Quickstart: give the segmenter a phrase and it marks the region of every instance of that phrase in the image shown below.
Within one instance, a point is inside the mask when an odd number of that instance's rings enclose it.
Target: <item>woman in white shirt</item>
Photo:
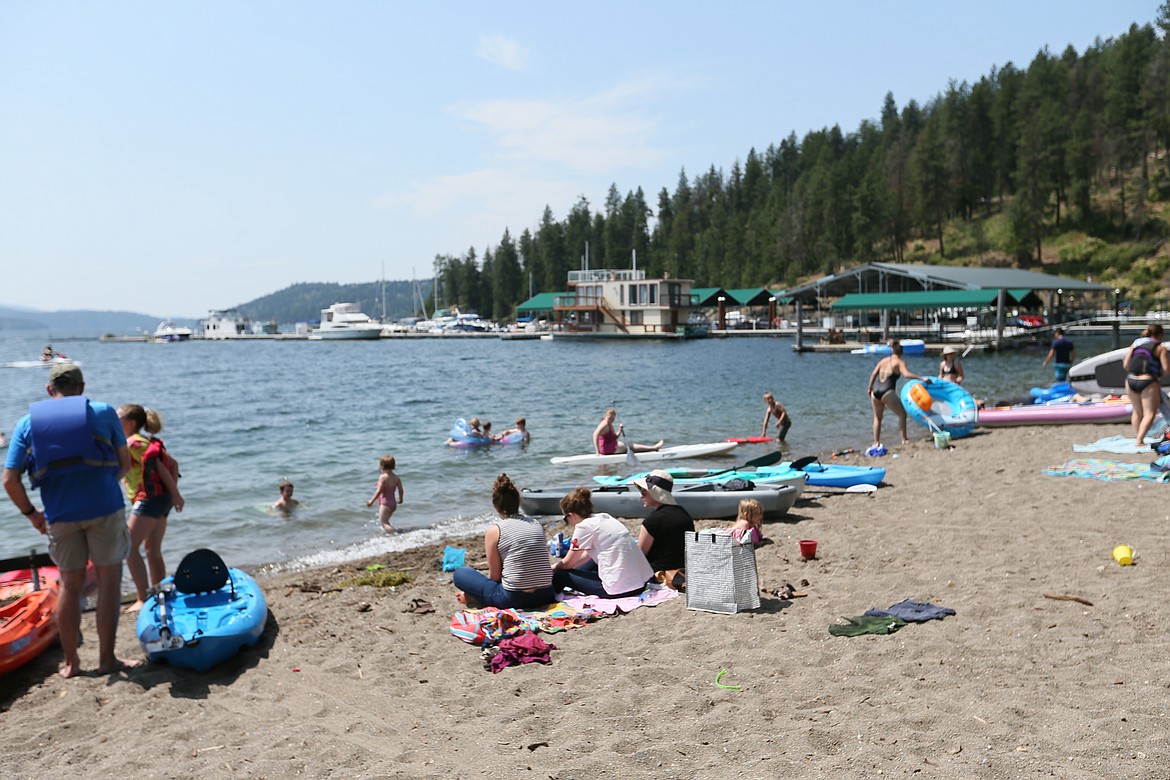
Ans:
[[[588,595],[616,598],[638,595],[655,574],[628,528],[607,513],[593,513],[591,495],[587,489],[578,487],[565,496],[560,505],[566,521],[573,530],[570,551],[553,567],[553,584],[558,589],[569,588]]]

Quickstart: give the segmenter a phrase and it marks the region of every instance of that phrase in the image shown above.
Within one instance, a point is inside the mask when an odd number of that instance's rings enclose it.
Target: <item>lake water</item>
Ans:
[[[186,511],[171,515],[163,550],[172,569],[184,553],[203,546],[217,550],[231,565],[291,568],[353,559],[481,531],[491,520],[490,485],[505,470],[523,488],[587,483],[597,473],[623,473],[624,467],[567,467],[550,465],[550,457],[588,452],[592,431],[606,408],[615,405],[632,441],[684,444],[759,434],[764,410],[761,395],[770,388],[795,420],[786,449],[792,458],[869,445],[871,412],[864,388],[876,358],[843,354],[795,354],[790,338],[732,338],[665,343],[648,341],[578,343],[484,339],[401,339],[347,343],[296,341],[194,341],[180,344],[59,342],[54,347],[82,363],[89,397],[116,405],[132,402],[160,410],[166,421],[163,439],[181,464]],[[997,354],[970,354],[964,361],[967,388],[978,398],[1020,397],[1031,386],[1051,384],[1051,368],[1040,368],[1046,346]],[[531,444],[467,451],[443,446],[454,419],[475,416],[491,421],[498,432],[523,415],[533,435]],[[0,368],[0,429],[7,434],[30,402],[44,398],[45,368]],[[378,458],[386,452],[395,455],[406,498],[392,520],[401,534],[384,536],[367,502],[378,476]],[[0,497],[0,558],[45,548],[44,540],[5,497]],[[0,335],[0,364],[36,359],[46,340],[43,335]],[[303,506],[288,519],[267,511],[285,477],[293,482]],[[727,456],[691,464],[726,468],[764,454],[774,445],[746,445]],[[938,357],[908,356],[910,368],[923,376],[936,374]],[[1081,357],[1111,348],[1109,339],[1076,338]],[[885,441],[896,441],[895,421],[886,419]],[[929,432],[911,423],[911,438],[926,438]]]

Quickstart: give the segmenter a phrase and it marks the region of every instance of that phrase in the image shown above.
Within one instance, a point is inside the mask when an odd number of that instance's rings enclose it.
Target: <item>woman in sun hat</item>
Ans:
[[[656,572],[685,568],[685,533],[695,531],[693,520],[687,511],[679,505],[672,494],[673,479],[668,472],[660,469],[651,472],[643,478],[635,480],[634,484],[641,493],[643,505],[652,510],[644,520],[638,536],[638,545]]]
[[[939,365],[939,370],[938,377],[958,384],[962,384],[964,375],[962,366],[958,358],[959,350],[954,346],[946,346],[942,352],[942,359]]]

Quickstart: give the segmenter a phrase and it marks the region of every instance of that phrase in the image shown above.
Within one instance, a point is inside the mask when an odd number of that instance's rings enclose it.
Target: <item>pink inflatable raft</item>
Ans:
[[[1002,408],[985,408],[978,411],[978,425],[984,427],[999,427],[1033,425],[1074,424],[1097,424],[1124,423],[1130,420],[1132,408],[1128,402],[1120,400],[1082,403],[1062,403],[1047,405],[1024,405]]]

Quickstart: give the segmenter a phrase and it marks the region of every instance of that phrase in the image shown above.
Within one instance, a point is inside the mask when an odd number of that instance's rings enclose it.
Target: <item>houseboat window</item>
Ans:
[[[640,310],[636,310],[628,312],[629,324],[636,325],[643,325],[643,316],[644,312]]]
[[[657,297],[658,285],[649,285],[649,305],[657,305]]]
[[[638,303],[642,305],[646,304],[648,296],[646,283],[639,285],[639,296]]]
[[[619,295],[619,303],[624,305],[625,301],[625,285],[618,285]]]

